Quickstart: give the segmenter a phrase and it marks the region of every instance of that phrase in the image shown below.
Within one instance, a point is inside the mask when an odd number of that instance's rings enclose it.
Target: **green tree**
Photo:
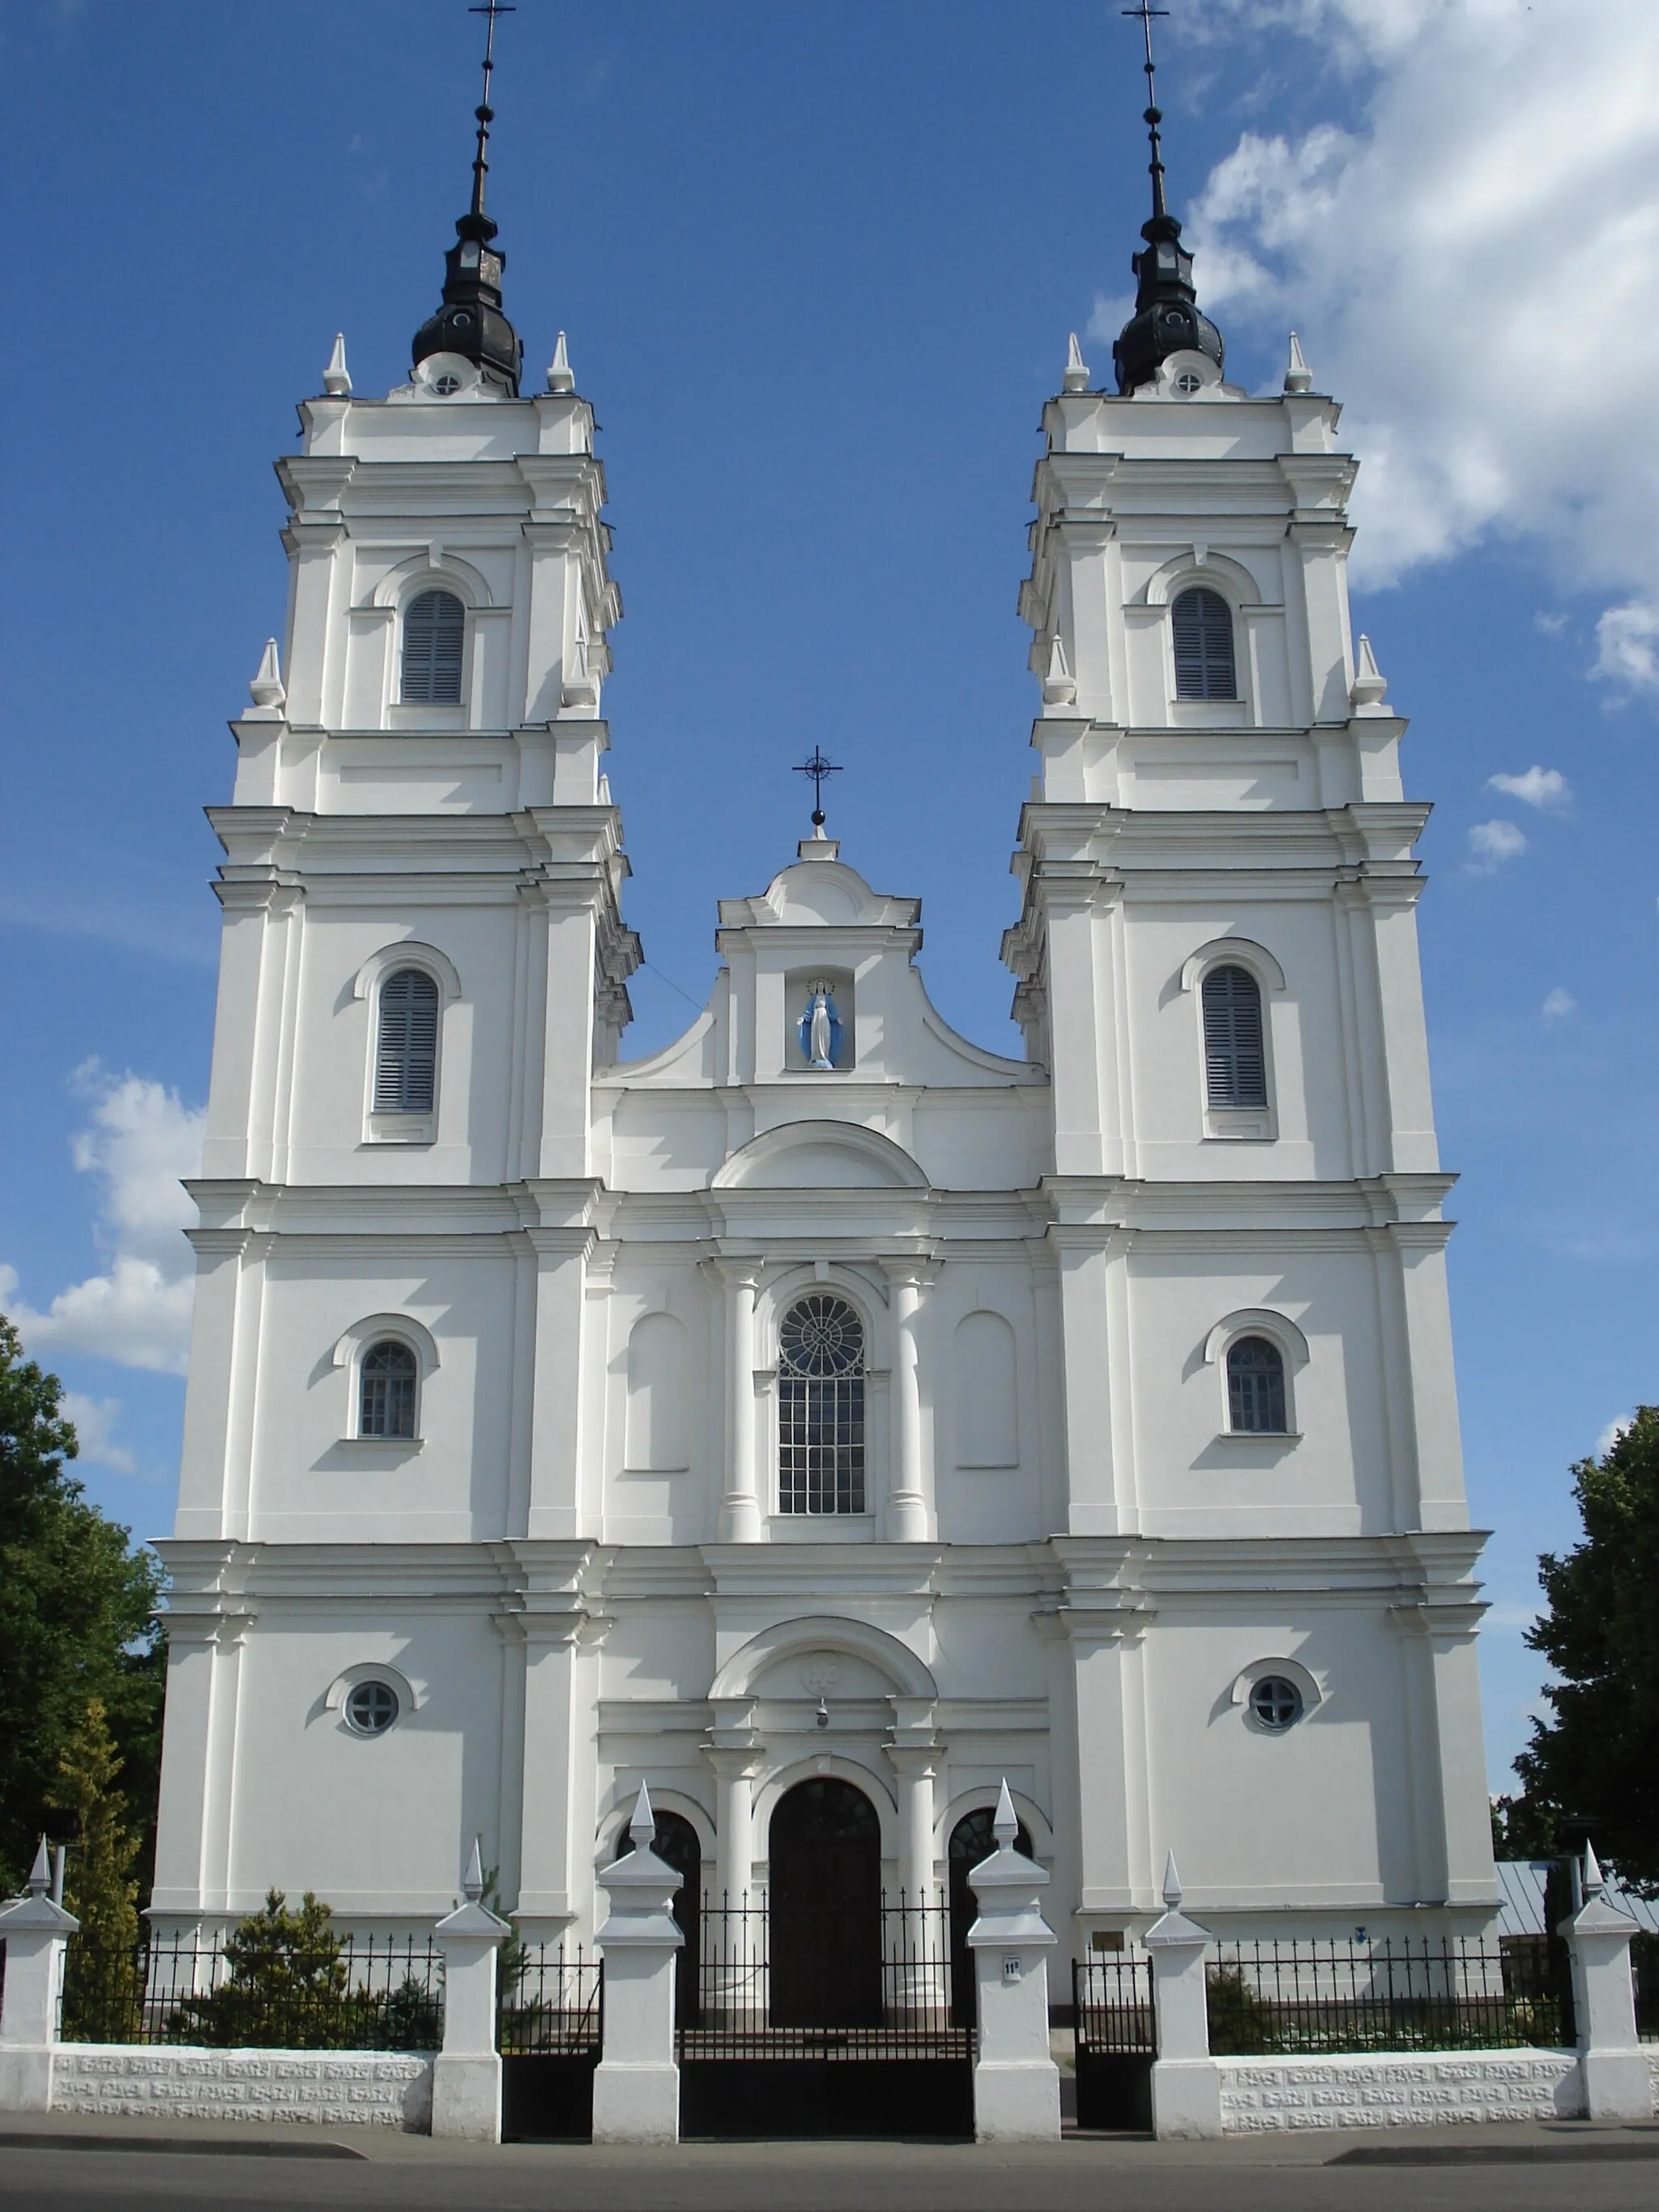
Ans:
[[[153,1615],[160,1589],[159,1570],[150,1555],[131,1549],[130,1532],[98,1513],[66,1467],[77,1450],[73,1426],[62,1416],[59,1380],[24,1358],[15,1327],[0,1316],[0,1892],[20,1887],[49,1816],[64,1753],[94,1698],[102,1701],[109,1729],[123,1762],[130,1802],[142,1838],[151,1830],[159,1747],[163,1655]]]
[[[64,1904],[81,1923],[80,1937],[68,1948],[64,1996],[64,2033],[71,2040],[117,2042],[130,2037],[140,1994],[136,1960],[139,1937],[138,1885],[133,1871],[141,1847],[141,1836],[128,1825],[126,1798],[116,1784],[123,1764],[111,1735],[102,1699],[92,1698],[62,1754],[52,1802],[58,1810],[73,1814],[78,1838],[69,1854]]]
[[[1490,1800],[1493,1854],[1497,1859],[1535,1862],[1551,1860],[1558,1856],[1556,1832],[1559,1819],[1559,1809],[1524,1795],[1501,1795]]]
[[[297,1912],[288,1908],[284,1893],[271,1889],[261,1911],[240,1923],[224,1944],[228,1975],[210,1994],[183,2000],[167,2023],[171,2037],[216,2047],[275,2048],[299,2050],[352,2048],[359,2045],[372,2002],[350,1990],[343,1939],[332,1929],[331,1908],[307,1891]]]
[[[1601,1459],[1581,1460],[1572,1470],[1583,1539],[1562,1558],[1547,1553],[1539,1563],[1547,1608],[1527,1635],[1528,1645],[1546,1657],[1558,1679],[1544,1690],[1553,1717],[1534,1722],[1532,1743],[1515,1761],[1528,1808],[1541,1816],[1559,1808],[1589,1820],[1598,1854],[1613,1863],[1625,1881],[1646,1893],[1659,1892],[1659,1407],[1643,1407]]]

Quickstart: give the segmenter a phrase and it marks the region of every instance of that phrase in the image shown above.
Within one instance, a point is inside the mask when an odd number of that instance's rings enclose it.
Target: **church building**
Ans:
[[[449,1910],[474,1836],[525,1936],[586,1942],[641,1781],[690,1893],[757,1898],[834,1865],[908,1898],[946,1899],[984,1853],[1006,1777],[1065,1957],[1136,1942],[1174,1850],[1191,1912],[1221,1934],[1460,1932],[1495,1911],[1475,1652],[1479,1586],[1462,1481],[1416,916],[1422,805],[1401,785],[1402,721],[1348,610],[1350,455],[1293,338],[1282,392],[1231,384],[1153,156],[1154,204],[1109,389],[1072,350],[1043,421],[1021,612],[1030,630],[1036,776],[1014,830],[1019,915],[1001,940],[1024,1055],[1010,1059],[955,1032],[927,995],[918,900],[869,881],[817,816],[768,884],[711,883],[720,964],[708,1006],[672,1045],[630,1059],[626,860],[602,700],[620,616],[593,417],[559,340],[545,376],[526,378],[484,189],[485,110],[472,196],[404,385],[359,397],[338,343],[283,481],[289,604],[240,720],[232,801],[214,808],[223,927],[180,1499],[167,1562],[170,1662],[154,1920],[218,1930],[278,1889],[316,1892],[347,1925],[417,1933]]]

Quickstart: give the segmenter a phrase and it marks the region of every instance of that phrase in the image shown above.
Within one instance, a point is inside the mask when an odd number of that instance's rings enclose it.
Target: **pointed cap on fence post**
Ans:
[[[1006,1777],[1000,1780],[999,1796],[993,1821],[993,1832],[1000,1848],[1013,1848],[1018,1836],[1018,1822]]]
[[[487,1884],[483,1864],[481,1838],[475,1835],[462,1880],[464,1902],[435,1924],[434,1933],[438,1939],[471,1939],[492,1945],[511,1932],[510,1923],[482,1903]]]
[[[1154,1950],[1175,1950],[1182,1946],[1202,1948],[1211,1941],[1210,1931],[1190,1919],[1182,1909],[1183,1892],[1172,1848],[1168,1850],[1161,1893],[1166,1909],[1142,1939],[1146,1946]]]
[[[27,1878],[25,1893],[0,1910],[0,1942],[3,1942],[8,1933],[42,1932],[67,1936],[76,1933],[81,1923],[51,1898],[52,1875],[49,1848],[43,1834]]]
[[[485,1882],[482,1862],[481,1838],[475,1834],[469,1860],[463,1878],[463,1892],[468,1900],[476,1903],[481,1899],[484,1893]]]
[[[1603,1890],[1605,1881],[1593,1844],[1587,1838],[1583,1857],[1583,1887],[1587,1897]]]
[[[1163,1879],[1162,1893],[1166,1906],[1172,1911],[1178,1911],[1182,1903],[1183,1893],[1172,1849],[1166,1854],[1166,1864]]]
[[[635,1850],[651,1850],[654,1840],[655,1819],[649,1798],[647,1784],[642,1780],[629,1822],[629,1833],[630,1841]]]
[[[27,1887],[32,1896],[44,1896],[50,1889],[52,1878],[48,1847],[46,1837],[43,1833],[40,1838],[36,1854],[27,1878]]]

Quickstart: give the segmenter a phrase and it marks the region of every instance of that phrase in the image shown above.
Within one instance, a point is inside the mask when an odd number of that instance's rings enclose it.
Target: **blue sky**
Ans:
[[[501,32],[493,203],[508,257],[507,302],[538,369],[560,327],[602,425],[625,618],[606,700],[645,952],[632,1049],[675,1034],[711,979],[714,898],[760,887],[801,834],[807,801],[788,767],[819,743],[839,762],[830,825],[874,883],[925,898],[928,986],[947,1016],[976,1038],[1014,1050],[998,950],[1034,699],[1016,607],[1038,416],[1075,328],[1102,377],[1146,190],[1135,33],[1113,6],[1007,0],[621,1],[600,11],[524,0]],[[1483,1650],[1492,1770],[1500,1784],[1540,1678],[1521,1644],[1539,1549],[1571,1540],[1567,1466],[1638,1401],[1656,1397],[1655,757],[1659,627],[1650,352],[1659,297],[1659,25],[1633,0],[1525,8],[1520,0],[1173,0],[1163,80],[1171,186],[1239,382],[1275,382],[1292,324],[1362,459],[1356,604],[1410,731],[1407,789],[1433,801],[1421,929],[1443,1154],[1458,1171],[1453,1286],[1468,1469],[1494,1608]],[[10,1015],[0,1066],[0,1296],[77,1396],[93,1494],[144,1536],[168,1527],[183,1385],[168,1366],[187,1292],[173,1195],[206,1088],[217,922],[204,805],[229,794],[232,715],[284,601],[276,457],[342,327],[359,392],[399,381],[465,197],[477,27],[456,0],[263,0],[258,7],[9,0],[0,11],[3,160],[18,223],[10,302],[0,915]]]

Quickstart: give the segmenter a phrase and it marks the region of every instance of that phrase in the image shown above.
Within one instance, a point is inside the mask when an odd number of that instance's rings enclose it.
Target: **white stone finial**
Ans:
[[[1356,709],[1377,708],[1386,695],[1387,684],[1379,669],[1368,636],[1362,633],[1358,640],[1356,659],[1356,674],[1350,690],[1351,703]]]
[[[48,1848],[46,1836],[42,1833],[27,1880],[27,1890],[34,1896],[44,1896],[50,1888],[52,1879]]]
[[[1000,1848],[1012,1849],[1015,1845],[1018,1832],[1018,1822],[1006,1777],[1001,1781],[993,1822],[993,1832]]]
[[[1592,1844],[1586,1838],[1583,1858],[1583,1887],[1587,1897],[1594,1895],[1604,1889],[1605,1880]]]
[[[329,362],[324,374],[325,393],[332,398],[343,398],[350,396],[353,387],[346,361],[345,343],[343,333],[337,333]]]
[[[629,1833],[630,1841],[636,1850],[644,1851],[651,1850],[654,1838],[655,1818],[650,1802],[647,1785],[642,1781],[629,1822]]]
[[[470,1903],[477,1903],[483,1895],[485,1882],[482,1861],[481,1839],[475,1835],[462,1884],[464,1894]]]
[[[1042,680],[1042,697],[1045,705],[1069,705],[1074,703],[1077,696],[1077,684],[1071,672],[1060,635],[1057,631],[1052,641],[1048,672]]]
[[[1167,1909],[1171,1912],[1180,1911],[1183,1893],[1172,1849],[1167,1852],[1162,1893]]]
[[[1091,372],[1081,354],[1079,340],[1077,332],[1072,332],[1069,337],[1068,355],[1062,381],[1062,390],[1067,393],[1082,392],[1088,389]]]
[[[277,645],[274,637],[267,640],[255,675],[248,686],[254,706],[261,708],[281,707],[285,702],[285,688],[282,679]]]
[[[1282,388],[1288,393],[1307,392],[1311,390],[1313,380],[1302,352],[1298,334],[1293,331],[1290,334],[1288,360]]]
[[[568,357],[566,332],[562,329],[558,333],[552,359],[546,372],[547,390],[551,393],[567,396],[574,391],[574,378]]]

